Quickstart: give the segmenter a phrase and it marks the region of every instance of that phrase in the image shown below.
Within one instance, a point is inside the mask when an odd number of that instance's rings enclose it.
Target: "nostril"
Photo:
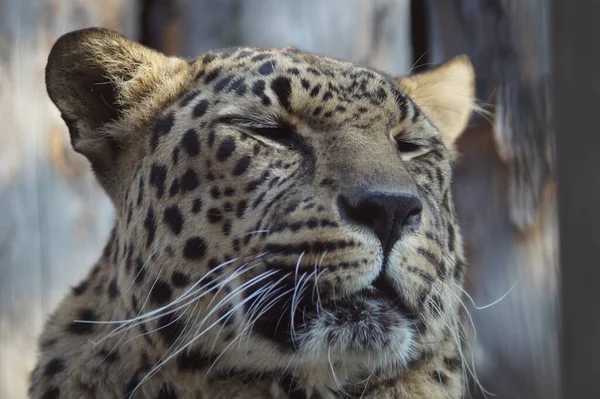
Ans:
[[[422,210],[422,203],[415,195],[407,194],[370,193],[361,197],[349,199],[343,195],[338,197],[338,207],[341,218],[360,226],[365,227],[372,231],[379,239],[385,252],[388,252],[400,237],[403,230],[416,228],[420,222]]]
[[[388,216],[384,209],[378,204],[366,201],[360,201],[356,204],[352,204],[347,198],[341,195],[338,199],[338,208],[342,218],[370,229],[376,229],[380,221]]]
[[[400,219],[399,221],[403,229],[414,229],[420,224],[422,211],[422,205],[419,199],[413,197],[415,201],[412,200],[408,201],[409,203],[407,207],[408,211],[405,211],[405,216],[402,216],[402,209],[399,209],[396,214]]]

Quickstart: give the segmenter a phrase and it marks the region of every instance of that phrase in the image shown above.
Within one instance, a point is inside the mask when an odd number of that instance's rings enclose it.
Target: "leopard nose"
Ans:
[[[418,197],[411,193],[369,193],[349,198],[343,195],[338,196],[338,207],[341,217],[348,222],[364,227],[374,232],[380,241],[386,256],[405,230],[417,227],[420,222],[422,204]]]

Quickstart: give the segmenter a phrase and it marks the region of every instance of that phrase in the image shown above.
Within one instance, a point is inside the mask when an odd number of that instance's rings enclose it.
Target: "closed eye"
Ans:
[[[402,159],[406,161],[423,155],[431,151],[432,147],[432,143],[428,139],[424,138],[416,138],[412,137],[404,132],[400,132],[402,133],[395,135],[394,139],[398,150]]]
[[[418,151],[422,148],[419,144],[407,141],[397,140],[397,146],[398,150],[402,153],[410,153]]]
[[[243,130],[247,134],[261,141],[271,144],[275,143],[288,148],[296,146],[298,143],[298,135],[293,126],[283,121],[270,121],[266,123],[265,122],[253,120],[245,117],[231,116],[220,118],[220,122],[231,125]]]
[[[296,134],[294,130],[291,126],[281,125],[277,126],[249,127],[245,128],[250,131],[254,135],[273,141],[286,147],[294,147],[297,143]]]

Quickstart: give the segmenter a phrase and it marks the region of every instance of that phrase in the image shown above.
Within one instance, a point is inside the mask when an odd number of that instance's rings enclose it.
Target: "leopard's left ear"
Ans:
[[[99,181],[110,196],[116,193],[118,165],[128,141],[135,141],[135,132],[144,130],[136,126],[128,126],[128,135],[117,128],[127,115],[136,114],[140,120],[149,120],[153,115],[161,103],[158,99],[175,98],[189,68],[185,61],[168,57],[141,45],[116,32],[101,28],[88,28],[65,34],[58,39],[51,50],[46,68],[46,85],[49,96],[59,110],[69,130],[73,148],[88,158]]]
[[[463,55],[457,57],[423,73],[395,79],[396,83],[404,93],[408,95],[424,114],[438,129],[442,135],[445,143],[448,147],[452,147],[454,143],[466,127],[475,105],[475,76],[473,67],[468,58]]]

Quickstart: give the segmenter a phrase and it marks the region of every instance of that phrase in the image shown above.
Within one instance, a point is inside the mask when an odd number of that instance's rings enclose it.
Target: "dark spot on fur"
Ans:
[[[251,61],[257,62],[265,59],[270,55],[263,53],[256,55],[250,59],[253,60]]]
[[[159,332],[163,339],[168,345],[172,345],[179,338],[183,332],[185,326],[183,322],[179,320],[172,314],[168,314],[163,316],[158,320]]]
[[[276,66],[276,61],[274,60],[269,60],[271,61],[267,61],[260,66],[258,70],[258,72],[262,75],[266,75],[264,76],[271,74],[274,70]]]
[[[457,280],[459,280],[463,277],[466,266],[466,265],[462,260],[458,259],[455,264],[454,274],[454,278]]]
[[[288,72],[295,76],[299,76],[300,74],[300,72],[298,68],[293,67],[291,68],[290,68],[286,71]]]
[[[86,321],[92,322],[97,321],[97,315],[93,310],[89,309],[82,309],[75,318],[77,320],[81,320],[71,322],[68,326],[68,331],[78,335],[91,333],[94,329],[94,323],[80,322],[81,321]]]
[[[192,204],[192,210],[191,208],[192,213],[196,214],[199,213],[202,208],[202,200],[199,198],[195,198]]]
[[[259,96],[263,96],[264,94],[264,90],[266,86],[264,80],[258,80],[254,82],[252,86],[252,91],[255,95]]]
[[[143,177],[140,176],[139,183],[138,194],[137,198],[137,202],[136,202],[138,207],[141,205],[143,197],[143,192],[144,184]]]
[[[214,80],[220,75],[221,69],[222,68],[218,67],[207,73],[204,79],[204,83],[208,84]]]
[[[236,164],[232,173],[233,176],[239,176],[244,173],[245,173],[249,166],[251,162],[251,157],[249,156],[243,156],[243,157],[239,159],[236,163]]]
[[[163,136],[169,133],[174,123],[174,115],[171,113],[167,115],[159,118],[158,118],[154,124],[153,131],[150,137],[150,148],[152,153],[154,152],[159,142],[161,136]]]
[[[165,189],[165,184],[167,172],[167,168],[163,165],[153,164],[150,171],[149,182],[151,186],[155,187],[157,196],[159,199],[163,196]]]
[[[241,77],[239,77],[233,81],[229,89],[230,92],[234,91],[238,93],[239,96],[239,89],[240,91],[242,87],[244,87],[242,96],[246,89],[245,86],[245,78]]]
[[[305,392],[301,387],[298,381],[291,375],[286,373],[282,377],[279,383],[282,389],[285,393],[288,399],[307,399],[307,396]]]
[[[178,164],[180,150],[178,146],[177,146],[173,149],[172,156],[172,162],[174,166]]]
[[[178,399],[178,396],[176,392],[171,386],[167,384],[163,384],[159,392],[157,399]]]
[[[239,85],[240,86],[236,88],[235,91],[237,95],[241,96],[245,95],[245,94],[247,90],[247,85],[244,83],[243,83]]]
[[[219,199],[221,196],[221,192],[218,186],[213,186],[210,191],[211,197],[215,199]]]
[[[207,211],[207,219],[211,224],[217,223],[223,219],[223,216],[222,211],[216,208],[212,208]]]
[[[213,89],[214,93],[218,93],[224,90],[231,81],[233,80],[233,76],[226,76],[220,80],[216,83]]]
[[[444,373],[439,371],[434,371],[432,374],[432,378],[443,385],[448,385],[450,381],[450,380],[447,374]]]
[[[136,273],[134,282],[139,285],[140,284],[144,281],[146,274],[145,265],[141,258],[138,258],[136,263],[136,269],[135,271]]]
[[[225,326],[231,326],[235,321],[235,310],[234,312],[233,307],[231,304],[227,304],[219,313],[219,318],[221,323]]]
[[[65,369],[65,363],[63,359],[58,358],[54,358],[48,362],[44,368],[44,372],[43,373],[45,377],[52,377]]]
[[[119,292],[117,283],[116,278],[113,278],[109,284],[108,287],[107,292],[109,296],[111,299],[115,299],[118,296]]]
[[[39,398],[42,399],[59,399],[60,397],[60,389],[57,387],[53,387],[44,392],[44,394]]]
[[[183,252],[184,257],[191,260],[196,260],[200,259],[204,256],[207,249],[207,246],[204,240],[200,237],[192,237],[186,241]]]
[[[223,225],[223,233],[225,236],[229,236],[231,233],[232,227],[232,223],[230,220],[226,220]]]
[[[455,231],[453,226],[450,222],[448,225],[448,249],[450,252],[454,252],[455,246]]]
[[[154,214],[153,208],[149,207],[147,215],[144,221],[144,227],[147,233],[147,242],[145,246],[150,247],[155,237],[156,227],[156,220]]]
[[[98,353],[98,357],[102,359],[101,361],[104,362],[113,363],[118,360],[119,357],[117,352],[113,349],[114,350],[109,351],[105,349],[101,349]]]
[[[200,101],[194,106],[192,114],[194,118],[199,118],[205,115],[206,112],[209,106],[209,104],[208,100],[204,99]]]
[[[180,103],[180,107],[184,107],[188,105],[192,100],[194,100],[199,93],[198,91],[193,91],[185,94],[181,99]]]
[[[171,281],[174,286],[178,288],[184,287],[189,285],[191,281],[189,276],[186,274],[182,272],[176,271],[174,271],[171,277]]]
[[[218,57],[214,54],[212,53],[208,53],[204,55],[202,61],[203,65],[209,64],[211,62],[217,58]]]
[[[320,91],[321,85],[317,85],[311,90],[310,95],[312,97],[316,97]]]
[[[235,150],[236,149],[236,145],[234,139],[231,137],[226,137],[221,143],[219,147],[216,155],[218,160],[222,162],[229,158]]]
[[[213,129],[212,128],[209,132],[208,136],[207,141],[208,146],[212,148],[213,145],[215,140],[216,134],[215,130]]]
[[[189,129],[183,136],[181,142],[182,147],[186,151],[189,156],[197,156],[200,152],[200,145],[196,131],[193,129]]]
[[[317,76],[320,76],[321,74],[321,72],[315,68],[311,67],[308,67],[307,70],[310,74]]]
[[[185,191],[191,191],[195,189],[199,186],[199,180],[197,175],[194,170],[190,169],[188,169],[183,175],[181,178],[181,188]]]
[[[81,283],[76,286],[72,288],[72,292],[74,296],[79,296],[86,292],[89,285],[88,281],[87,280],[83,280]]]
[[[132,396],[133,392],[140,382],[139,373],[137,370],[129,380],[124,390],[124,397],[127,398],[132,398]]]
[[[177,359],[178,370],[184,372],[188,372],[199,371],[204,369],[210,366],[216,360],[216,356],[212,355],[208,355],[203,353],[198,350],[193,350],[191,351],[184,351]]]
[[[290,98],[292,89],[291,86],[291,81],[288,77],[280,76],[271,82],[271,88],[276,95],[278,99],[280,104],[286,109],[290,109]]]
[[[183,225],[183,218],[181,213],[179,209],[176,205],[172,205],[174,206],[167,207],[164,211],[163,217],[164,221],[173,233],[177,236],[182,231]]]
[[[244,215],[245,211],[247,207],[247,202],[244,200],[240,200],[242,201],[238,202],[236,214],[238,218],[242,218]]]
[[[207,267],[211,270],[220,265],[220,263],[218,259],[216,258],[212,258],[208,260]]]
[[[161,280],[156,280],[151,290],[150,295],[150,299],[155,305],[160,306],[165,305],[170,299],[172,294],[172,290],[168,284]]]
[[[180,187],[180,182],[178,178],[175,178],[173,181],[169,190],[169,196],[172,197],[173,197],[179,193]]]
[[[242,50],[236,57],[236,59],[241,59],[249,57],[253,53],[247,50]]]

